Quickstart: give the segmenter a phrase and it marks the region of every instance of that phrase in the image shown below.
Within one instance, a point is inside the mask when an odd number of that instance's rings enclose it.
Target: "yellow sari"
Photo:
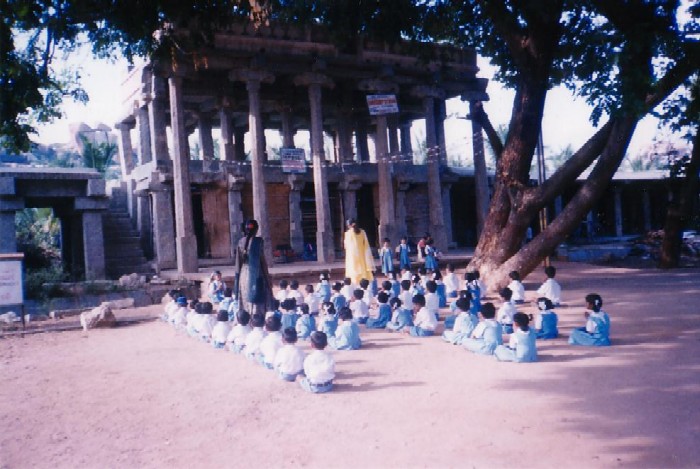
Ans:
[[[350,279],[354,285],[358,285],[361,279],[366,279],[371,282],[374,278],[373,274],[374,268],[374,261],[365,231],[361,229],[358,234],[351,228],[345,232],[344,240],[345,254],[345,276]]]

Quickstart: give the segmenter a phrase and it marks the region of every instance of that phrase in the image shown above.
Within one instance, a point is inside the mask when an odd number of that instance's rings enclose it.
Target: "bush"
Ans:
[[[25,297],[29,299],[45,300],[53,296],[57,296],[60,292],[60,288],[58,284],[65,281],[68,276],[61,268],[54,266],[53,267],[34,269],[27,269],[24,276],[24,289]],[[51,284],[47,288],[45,284]]]

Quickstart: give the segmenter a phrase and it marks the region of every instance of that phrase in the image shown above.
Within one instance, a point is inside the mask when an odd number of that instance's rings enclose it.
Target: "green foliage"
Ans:
[[[46,268],[32,269],[27,268],[24,275],[24,288],[25,296],[30,299],[45,300],[60,294],[61,290],[58,284],[68,280],[68,275],[64,273],[60,266],[51,266]]]
[[[83,167],[94,168],[101,174],[105,176],[109,167],[112,163],[113,158],[117,150],[116,144],[108,142],[92,143],[83,135],[79,135],[83,145],[82,158]]]

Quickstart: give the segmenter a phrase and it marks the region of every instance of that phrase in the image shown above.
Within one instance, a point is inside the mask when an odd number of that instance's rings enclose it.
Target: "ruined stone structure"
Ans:
[[[446,250],[452,241],[450,185],[458,179],[445,167],[445,100],[456,96],[471,102],[487,100],[485,79],[477,78],[476,52],[444,45],[424,44],[399,44],[395,46],[362,42],[352,54],[336,49],[323,29],[297,29],[284,25],[258,28],[240,23],[216,34],[212,48],[166,63],[153,62],[133,70],[125,85],[125,117],[119,122],[121,167],[130,211],[160,269],[177,267],[180,273],[197,272],[199,257],[228,259],[239,235],[241,222],[250,216],[259,220],[269,259],[274,248],[287,245],[300,254],[308,244],[315,246],[319,262],[333,261],[341,251],[344,221],[353,216],[366,229],[372,242],[387,236],[397,243],[400,236],[415,238],[430,230],[439,249]],[[293,147],[296,130],[310,131],[310,153],[305,174],[287,174],[279,160],[266,153],[265,129],[279,131],[284,149]],[[413,120],[425,119],[427,163],[414,166],[410,131]],[[399,113],[369,116],[366,96],[395,94]],[[192,160],[187,136],[197,130],[201,158]],[[218,159],[214,159],[213,127],[220,133]],[[327,135],[335,142],[330,152],[323,146]],[[244,143],[246,132],[249,136],[249,146]]]

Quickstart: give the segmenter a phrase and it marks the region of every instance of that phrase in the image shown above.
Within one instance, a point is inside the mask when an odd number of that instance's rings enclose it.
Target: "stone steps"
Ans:
[[[149,275],[153,273],[152,267],[146,258],[141,246],[141,240],[138,232],[132,224],[131,218],[125,208],[116,203],[110,204],[109,209],[103,216],[103,226],[105,253],[106,274],[110,278],[116,279],[123,275],[134,273]]]

